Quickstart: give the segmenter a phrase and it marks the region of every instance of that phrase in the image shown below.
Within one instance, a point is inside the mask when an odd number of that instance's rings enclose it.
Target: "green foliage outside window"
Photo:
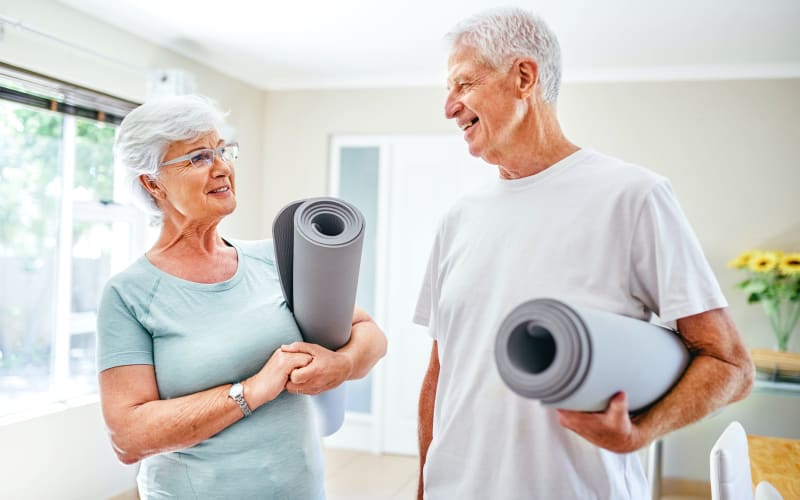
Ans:
[[[113,153],[112,149],[115,136],[116,126],[79,118],[76,122],[77,131],[76,144],[76,152],[75,189],[85,190],[92,193],[91,201],[111,201],[113,197]]]
[[[6,290],[0,290],[7,300],[0,301],[0,374],[22,368],[27,372],[47,371],[51,354],[51,326],[47,322],[54,314],[55,296],[53,292],[55,265],[57,256],[63,188],[63,152],[64,114],[33,108],[0,99],[0,273],[7,281],[11,275],[17,280],[22,276],[25,283],[2,283]],[[74,201],[113,201],[113,144],[116,126],[82,118],[75,118],[75,163],[73,185],[66,188],[72,190]],[[75,221],[72,225],[74,242],[79,241],[83,233],[91,230],[92,224]],[[14,287],[25,287],[16,294]]]
[[[12,103],[0,102],[0,256],[37,256],[47,249],[54,249],[56,242],[60,196],[60,146],[62,131],[62,119],[59,114],[26,108]]]

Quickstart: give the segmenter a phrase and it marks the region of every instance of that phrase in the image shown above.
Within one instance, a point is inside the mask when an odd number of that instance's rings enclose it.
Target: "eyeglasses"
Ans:
[[[159,164],[159,167],[170,165],[186,161],[189,161],[192,166],[198,168],[210,167],[214,162],[216,154],[224,161],[231,163],[237,159],[239,155],[239,147],[238,143],[231,143],[213,149],[209,148],[197,150],[190,153]]]

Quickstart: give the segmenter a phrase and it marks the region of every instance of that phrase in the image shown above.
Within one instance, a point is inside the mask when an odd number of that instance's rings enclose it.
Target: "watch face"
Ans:
[[[232,397],[237,398],[242,396],[243,392],[243,386],[239,383],[235,383],[231,388],[229,393]]]

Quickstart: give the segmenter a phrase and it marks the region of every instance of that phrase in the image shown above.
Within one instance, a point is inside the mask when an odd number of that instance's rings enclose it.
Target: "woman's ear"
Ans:
[[[141,174],[138,178],[140,184],[155,198],[163,198],[163,191],[159,187],[154,177],[146,174]]]
[[[514,63],[514,68],[517,73],[517,89],[518,93],[521,98],[527,98],[532,95],[536,87],[538,80],[538,65],[533,59],[527,58],[519,58]]]

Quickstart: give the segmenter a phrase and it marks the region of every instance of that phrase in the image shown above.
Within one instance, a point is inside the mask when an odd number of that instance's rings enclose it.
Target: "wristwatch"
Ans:
[[[252,412],[244,398],[244,389],[241,383],[237,382],[232,385],[229,391],[229,397],[231,398],[238,404],[245,417],[251,416]]]

